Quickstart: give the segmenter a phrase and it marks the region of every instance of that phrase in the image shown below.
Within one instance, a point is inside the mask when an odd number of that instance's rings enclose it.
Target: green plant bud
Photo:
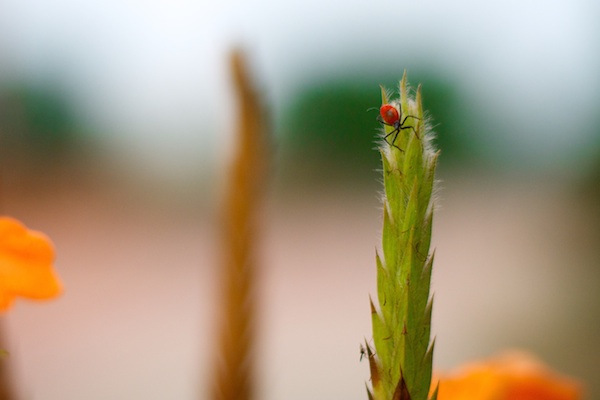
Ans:
[[[433,346],[430,333],[432,302],[430,295],[430,280],[434,255],[430,250],[433,210],[432,197],[436,165],[439,153],[433,149],[431,139],[433,134],[423,112],[420,86],[414,98],[410,97],[405,72],[399,87],[400,98],[396,100],[390,99],[389,93],[382,87],[382,121],[384,125],[379,149],[382,157],[384,189],[382,243],[381,252],[376,254],[378,308],[371,302],[374,349],[367,345],[366,350],[370,365],[372,390],[368,390],[369,398],[376,400],[428,400],[431,383]]]

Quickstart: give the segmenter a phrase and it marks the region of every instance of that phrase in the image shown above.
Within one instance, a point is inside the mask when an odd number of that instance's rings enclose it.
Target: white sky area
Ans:
[[[86,122],[115,143],[129,156],[156,163],[157,149],[166,163],[182,163],[202,157],[212,157],[228,147],[235,113],[228,76],[227,54],[233,45],[242,44],[248,52],[272,110],[280,111],[302,85],[312,78],[331,76],[356,66],[382,65],[382,71],[397,63],[399,79],[406,63],[420,60],[441,68],[453,80],[458,82],[473,102],[497,113],[499,121],[508,122],[516,129],[479,133],[505,137],[489,139],[514,141],[527,149],[551,153],[565,149],[575,151],[589,144],[597,118],[600,56],[599,8],[592,0],[536,1],[389,1],[381,0],[360,2],[309,0],[297,1],[238,0],[200,1],[1,0],[0,7],[0,82],[21,79],[60,82]],[[575,120],[578,129],[569,129]]]

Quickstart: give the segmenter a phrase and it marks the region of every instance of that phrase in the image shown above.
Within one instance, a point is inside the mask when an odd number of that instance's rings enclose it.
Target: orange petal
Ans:
[[[61,284],[53,270],[52,264],[55,258],[53,244],[43,233],[29,230],[21,223],[13,218],[5,217],[0,217],[0,311],[7,311],[16,297],[22,297],[41,300],[48,299],[58,296],[62,290]]]
[[[439,387],[438,400],[577,400],[582,398],[582,389],[579,383],[571,379],[560,376],[549,369],[531,356],[526,354],[513,352],[485,361],[478,362],[467,365],[457,372],[439,377]]]

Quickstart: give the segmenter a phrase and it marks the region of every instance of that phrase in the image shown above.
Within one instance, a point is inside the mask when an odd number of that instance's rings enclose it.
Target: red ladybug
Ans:
[[[385,104],[381,106],[380,110],[380,114],[382,119],[385,123],[389,125],[394,126],[399,122],[400,115],[397,109],[393,106],[389,104]]]
[[[412,118],[419,119],[418,117],[412,116],[405,116],[402,120],[402,115],[400,111],[395,107],[390,104],[383,104],[380,109],[380,121],[385,125],[393,127],[394,129],[393,131],[385,135],[384,140],[391,146],[393,146],[403,152],[401,148],[395,145],[396,140],[400,131],[406,129],[412,129],[418,139],[418,135],[414,127],[415,126],[405,126],[406,118]],[[391,142],[387,139],[393,135]]]

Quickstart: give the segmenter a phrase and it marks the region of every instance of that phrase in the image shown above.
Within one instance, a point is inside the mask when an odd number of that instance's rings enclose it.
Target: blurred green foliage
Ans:
[[[63,94],[58,90],[52,88],[29,85],[16,85],[0,91],[0,128],[3,158],[14,156],[22,157],[46,163],[61,157],[70,149],[77,135],[76,119]]]
[[[285,181],[290,180],[296,183],[329,185],[335,182],[346,184],[349,180],[359,184],[372,182],[377,175],[374,171],[381,168],[380,155],[375,151],[380,125],[377,120],[381,100],[379,85],[393,90],[396,97],[402,71],[382,76],[364,76],[358,79],[343,77],[306,85],[283,115],[282,124],[282,167]],[[424,108],[431,118],[436,134],[436,147],[442,149],[441,168],[463,163],[476,158],[475,150],[461,126],[465,116],[464,107],[459,88],[447,79],[431,73],[407,71],[414,90],[418,84],[422,84]]]

